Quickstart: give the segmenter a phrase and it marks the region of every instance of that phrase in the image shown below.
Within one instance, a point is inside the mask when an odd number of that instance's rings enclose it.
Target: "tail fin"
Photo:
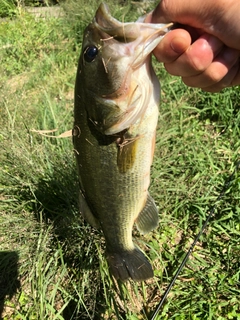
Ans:
[[[135,248],[132,250],[124,251],[117,253],[107,253],[107,259],[111,273],[115,278],[120,280],[125,281],[130,278],[135,281],[143,281],[153,277],[153,272],[151,264],[149,263],[147,259],[139,249]]]

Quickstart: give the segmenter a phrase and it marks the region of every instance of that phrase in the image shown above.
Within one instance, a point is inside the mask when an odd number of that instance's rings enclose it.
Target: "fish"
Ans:
[[[144,281],[154,276],[153,269],[145,254],[134,244],[132,237],[132,230],[135,223],[140,233],[144,234],[151,231],[157,227],[159,223],[158,209],[148,190],[150,182],[150,170],[153,160],[160,93],[160,85],[151,63],[151,53],[161,40],[168,30],[167,25],[146,23],[140,20],[133,22],[121,22],[111,16],[109,9],[105,3],[101,3],[94,18],[84,31],[81,54],[79,59],[75,85],[73,141],[77,164],[80,188],[79,195],[79,209],[85,220],[93,226],[102,230],[106,245],[106,257],[111,274],[118,280],[125,281],[131,279],[135,281]]]

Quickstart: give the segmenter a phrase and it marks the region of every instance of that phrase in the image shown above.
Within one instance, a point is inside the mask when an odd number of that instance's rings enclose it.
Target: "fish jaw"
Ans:
[[[106,4],[102,2],[97,11],[93,23],[95,28],[97,29],[101,36],[101,41],[110,41],[111,54],[131,58],[131,64],[133,68],[136,68],[145,61],[146,57],[150,54],[159,43],[164,35],[169,31],[169,27],[173,24],[156,24],[140,22],[140,19],[135,22],[123,23],[112,17]],[[115,40],[111,44],[111,40]]]
[[[148,92],[143,93],[145,85],[141,83],[142,74],[147,70],[149,78],[155,78],[154,74],[151,69],[151,62],[150,55],[152,51],[158,44],[164,35],[168,30],[168,25],[156,24],[137,22],[123,23],[113,18],[110,14],[106,5],[101,4],[91,24],[86,28],[84,38],[80,70],[82,79],[84,80],[86,100],[89,101],[87,108],[88,117],[98,130],[104,134],[109,135],[115,134],[126,129],[136,122],[144,113],[148,104],[147,98]],[[86,62],[86,55],[89,49],[94,47],[98,53],[92,62]],[[154,79],[153,82],[155,86],[159,86],[158,80]],[[141,98],[144,95],[146,99]],[[159,96],[155,98],[159,100]]]

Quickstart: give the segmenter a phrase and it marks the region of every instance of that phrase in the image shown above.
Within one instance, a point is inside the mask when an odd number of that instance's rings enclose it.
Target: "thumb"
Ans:
[[[185,52],[190,45],[191,43],[191,37],[189,33],[185,30],[183,29],[176,29],[167,33],[160,42],[156,49],[153,52],[157,59],[162,62],[165,63],[170,63],[176,60],[179,56]]]

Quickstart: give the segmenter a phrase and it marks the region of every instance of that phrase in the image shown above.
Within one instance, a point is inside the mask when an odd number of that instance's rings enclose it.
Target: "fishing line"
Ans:
[[[207,224],[214,214],[215,209],[218,201],[220,201],[228,189],[230,184],[232,181],[236,173],[240,168],[240,161],[237,161],[235,165],[234,166],[234,170],[233,172],[228,178],[225,182],[221,191],[217,198],[216,202],[215,203],[211,208],[208,216],[201,228],[194,241],[190,247],[188,251],[184,257],[183,260],[180,265],[172,279],[163,296],[154,313],[149,320],[154,320],[158,314],[170,291],[174,285],[177,278],[180,273],[185,265],[195,246],[201,236],[206,228]]]

